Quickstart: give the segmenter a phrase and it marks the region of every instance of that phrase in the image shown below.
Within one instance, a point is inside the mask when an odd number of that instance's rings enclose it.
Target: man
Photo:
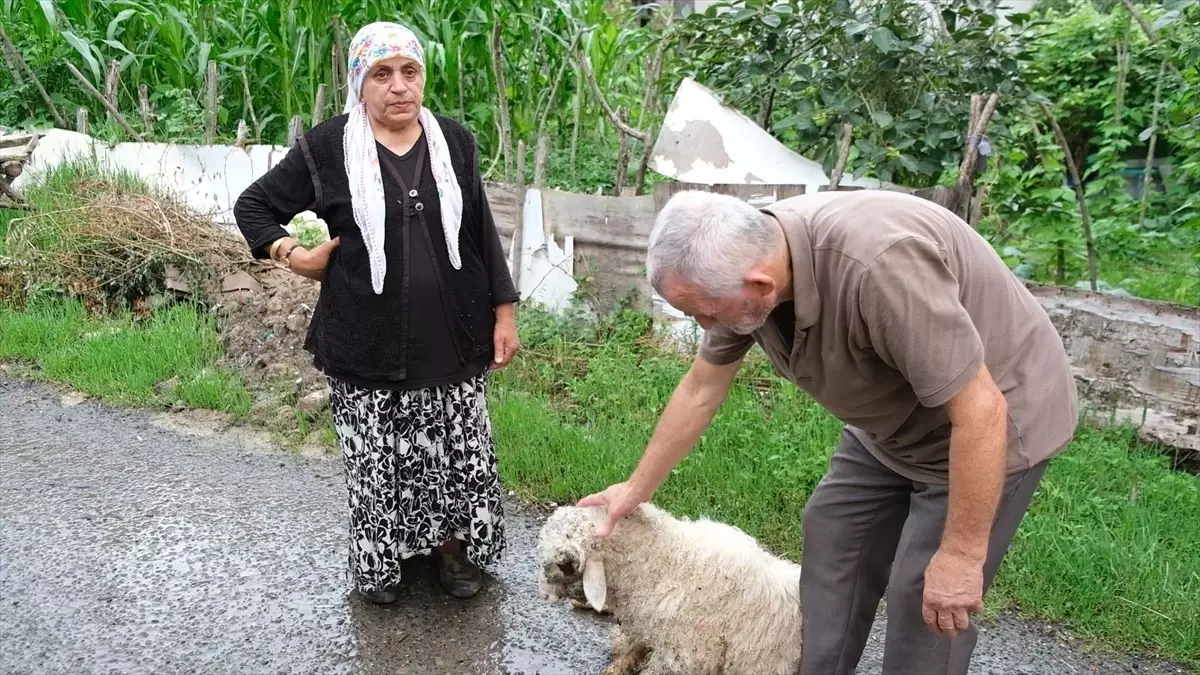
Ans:
[[[780,372],[846,424],[828,471],[804,507],[801,595],[803,618],[802,675],[854,673],[881,597],[887,592],[887,625],[883,673],[966,674],[977,633],[968,615],[976,613],[1049,461],[1069,444],[1077,424],[1077,395],[1065,350],[1046,313],[979,234],[948,210],[916,197],[888,191],[850,191],[798,196],[759,210],[734,197],[698,192],[680,192],[662,209],[651,234],[647,261],[650,283],[669,304],[695,318],[705,331],[698,355],[671,398],[640,462],[628,480],[578,502],[583,506],[606,506],[609,514],[596,536],[607,536],[620,518],[651,496],[707,428],[728,391],[745,354],[757,342]]]

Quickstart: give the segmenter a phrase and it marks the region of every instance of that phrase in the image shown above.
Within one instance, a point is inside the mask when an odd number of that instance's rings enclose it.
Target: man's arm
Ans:
[[[986,558],[990,533],[998,506],[1005,475],[1007,439],[1007,401],[993,381],[987,368],[983,366],[972,380],[945,405],[951,425],[949,472],[949,504],[941,547],[944,551],[981,563]]]
[[[990,535],[1004,482],[1006,463],[1007,404],[984,365],[974,377],[945,404],[951,426],[948,511],[939,548],[926,569],[922,613],[924,621],[937,633],[952,637],[968,627],[970,613],[982,611],[983,569],[986,560]]]
[[[602,492],[591,495],[579,501],[578,506],[608,506],[607,521],[597,529],[596,536],[603,537],[610,533],[618,520],[652,497],[673,469],[690,451],[707,428],[726,397],[743,359],[741,356],[729,364],[717,365],[709,362],[698,355],[674,391],[635,470],[627,481],[611,486]]]

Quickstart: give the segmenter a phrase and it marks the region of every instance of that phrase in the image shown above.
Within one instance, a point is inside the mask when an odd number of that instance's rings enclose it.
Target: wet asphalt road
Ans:
[[[173,674],[505,673],[514,675],[598,673],[607,656],[607,626],[590,615],[544,604],[536,593],[533,549],[539,520],[532,512],[509,503],[509,554],[480,596],[465,602],[448,598],[436,587],[431,568],[421,560],[408,565],[401,600],[392,608],[375,608],[349,592],[345,568],[345,493],[338,461],[285,454],[225,434],[197,437],[162,428],[146,413],[108,410],[92,403],[65,407],[49,388],[9,379],[0,371],[0,672],[4,675],[133,673]],[[972,674],[1177,673],[1189,671],[1164,664],[1089,656],[1038,627],[1006,618],[983,632]],[[858,672],[880,672],[880,622]]]

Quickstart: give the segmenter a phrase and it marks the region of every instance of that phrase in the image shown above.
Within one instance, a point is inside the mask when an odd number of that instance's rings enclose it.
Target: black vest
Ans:
[[[383,293],[376,295],[372,287],[367,249],[353,214],[349,185],[344,166],[343,132],[349,115],[343,114],[319,124],[304,135],[300,143],[314,181],[316,204],[312,211],[328,225],[331,237],[340,237],[340,244],[331,256],[304,346],[321,366],[369,380],[404,380],[409,359],[409,323],[422,320],[420,316],[410,316],[405,241],[391,226],[400,208],[389,174],[383,173],[389,223],[384,247],[387,263]],[[501,286],[504,296],[510,296],[511,285],[505,260],[494,261],[497,244],[487,238],[496,236],[477,166],[477,149],[472,135],[456,121],[439,115],[438,119],[449,149],[464,201],[459,247],[462,266],[455,270],[449,261],[444,236],[430,236],[444,297],[448,324],[461,364],[493,356],[494,305],[513,300],[509,297],[495,297],[495,274],[509,281],[509,289]],[[431,229],[441,232],[441,223],[430,223]]]

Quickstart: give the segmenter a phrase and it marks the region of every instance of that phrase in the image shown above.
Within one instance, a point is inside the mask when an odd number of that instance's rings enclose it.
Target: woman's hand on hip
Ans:
[[[332,252],[340,245],[340,237],[336,237],[310,250],[298,246],[288,253],[289,266],[292,271],[302,276],[318,281],[322,280]]]
[[[498,370],[508,365],[519,350],[520,346],[513,307],[510,303],[496,307],[496,319],[493,334],[494,348],[493,369]]]

